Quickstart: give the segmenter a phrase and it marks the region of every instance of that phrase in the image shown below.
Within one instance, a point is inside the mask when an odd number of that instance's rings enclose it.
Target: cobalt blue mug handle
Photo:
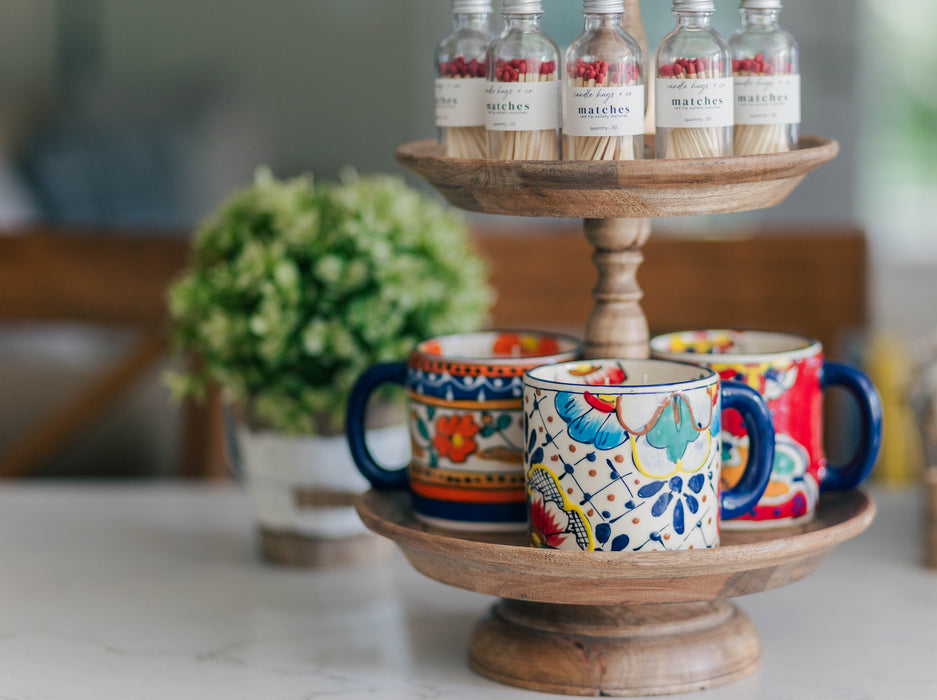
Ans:
[[[828,464],[821,485],[822,489],[844,490],[855,488],[868,476],[877,458],[881,446],[882,432],[882,409],[880,397],[868,377],[858,369],[840,363],[825,361],[821,369],[820,378],[821,390],[836,386],[844,388],[855,400],[860,413],[859,444],[855,454],[844,466]]]
[[[766,403],[757,391],[742,383],[725,380],[722,385],[722,410],[734,409],[740,413],[744,421],[749,440],[749,454],[747,464],[740,480],[734,488],[722,492],[721,509],[721,519],[726,520],[739,517],[751,511],[762,497],[769,483],[774,460],[775,438],[774,423]]]
[[[353,460],[361,473],[377,490],[402,489],[407,488],[409,483],[406,465],[397,469],[386,469],[375,461],[368,448],[365,438],[365,425],[366,411],[370,397],[377,388],[386,383],[391,383],[406,386],[407,366],[405,362],[393,362],[374,365],[363,373],[358,379],[351,392],[346,415],[346,435]]]

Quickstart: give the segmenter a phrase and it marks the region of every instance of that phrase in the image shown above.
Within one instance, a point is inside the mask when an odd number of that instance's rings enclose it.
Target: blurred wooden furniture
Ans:
[[[139,341],[121,360],[88,379],[87,387],[0,455],[0,477],[27,476],[76,436],[166,354],[165,289],[183,266],[188,250],[187,238],[162,232],[107,232],[38,228],[0,236],[0,322],[121,324],[139,328]],[[638,273],[646,316],[652,320],[652,333],[697,327],[756,327],[804,333],[818,338],[834,353],[841,335],[864,326],[867,319],[867,245],[862,231],[851,226],[760,230],[747,237],[718,240],[671,236],[657,231],[643,247],[645,260]],[[476,245],[490,265],[492,281],[499,294],[492,316],[492,326],[564,328],[580,332],[594,302],[591,292],[597,274],[590,260],[592,250],[575,221],[568,227],[534,231],[515,228],[477,228],[473,234]],[[214,396],[203,407],[188,402],[182,409],[183,432],[179,476],[221,478],[227,476],[219,402]]]
[[[653,333],[698,328],[759,328],[805,334],[820,339],[829,353],[835,355],[844,335],[864,327],[868,318],[868,255],[866,238],[860,229],[848,226],[765,228],[746,235],[720,239],[668,235],[658,230],[643,247],[644,261],[638,271],[638,282],[644,293],[641,302]],[[479,250],[489,262],[492,280],[499,294],[493,314],[493,325],[526,327],[557,326],[580,330],[594,303],[590,293],[597,280],[590,258],[592,250],[575,220],[567,227],[536,233],[512,229],[479,229],[474,237]]]
[[[165,290],[172,278],[178,274],[187,256],[188,240],[160,232],[108,232],[48,227],[14,231],[0,237],[0,323],[36,323],[68,322],[137,327],[140,339],[116,362],[89,378],[82,390],[65,401],[59,408],[0,454],[0,477],[18,477],[32,475],[47,458],[66,448],[73,439],[142,376],[164,358],[167,347]],[[211,476],[203,451],[206,445],[220,442],[220,436],[213,435],[217,412],[186,406],[180,473],[187,476]]]

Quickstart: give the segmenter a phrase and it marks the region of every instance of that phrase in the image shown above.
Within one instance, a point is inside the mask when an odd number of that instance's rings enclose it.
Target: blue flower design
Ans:
[[[591,444],[602,450],[620,447],[630,436],[618,420],[614,397],[607,398],[586,392],[582,394],[562,392],[556,396],[555,403],[557,413],[566,422],[569,435],[575,441],[586,444]]]
[[[686,529],[686,510],[695,515],[700,509],[700,502],[697,497],[703,489],[706,479],[705,474],[696,474],[688,479],[685,484],[682,476],[675,476],[670,479],[652,482],[640,488],[636,494],[641,498],[652,498],[660,494],[651,509],[652,516],[659,518],[666,514],[671,504],[675,502],[672,515],[674,530],[677,534],[684,534]],[[684,486],[688,488],[688,492],[684,492]]]

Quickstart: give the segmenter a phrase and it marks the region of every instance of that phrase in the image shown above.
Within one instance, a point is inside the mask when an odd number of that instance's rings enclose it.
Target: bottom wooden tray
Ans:
[[[866,530],[875,516],[875,504],[866,492],[856,491],[823,494],[815,519],[799,526],[774,530],[723,532],[721,548],[644,554],[590,553],[537,549],[526,546],[526,535],[483,535],[443,531],[421,523],[413,515],[407,493],[367,491],[357,502],[358,513],[368,528],[394,541],[417,570],[442,583],[503,598],[476,627],[469,651],[470,665],[478,672],[500,682],[536,690],[576,695],[658,695],[701,689],[733,681],[755,671],[762,655],[754,624],[727,599],[784,586],[812,573],[832,548]]]

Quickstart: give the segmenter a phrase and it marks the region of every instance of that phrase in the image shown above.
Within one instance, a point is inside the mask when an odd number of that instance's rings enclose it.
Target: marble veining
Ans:
[[[440,585],[415,572],[398,552],[369,566],[322,571],[289,570],[265,566],[256,558],[247,500],[237,486],[153,485],[137,486],[12,483],[0,488],[0,550],[4,563],[0,584],[0,700],[200,699],[367,700],[533,700],[554,697],[506,687],[475,675],[465,663],[470,630],[493,599]],[[692,695],[697,700],[877,699],[932,700],[937,686],[937,575],[920,567],[920,506],[913,492],[875,492],[880,515],[868,532],[836,549],[814,574],[798,584],[738,600],[759,629],[765,659],[757,673],[734,684]]]

